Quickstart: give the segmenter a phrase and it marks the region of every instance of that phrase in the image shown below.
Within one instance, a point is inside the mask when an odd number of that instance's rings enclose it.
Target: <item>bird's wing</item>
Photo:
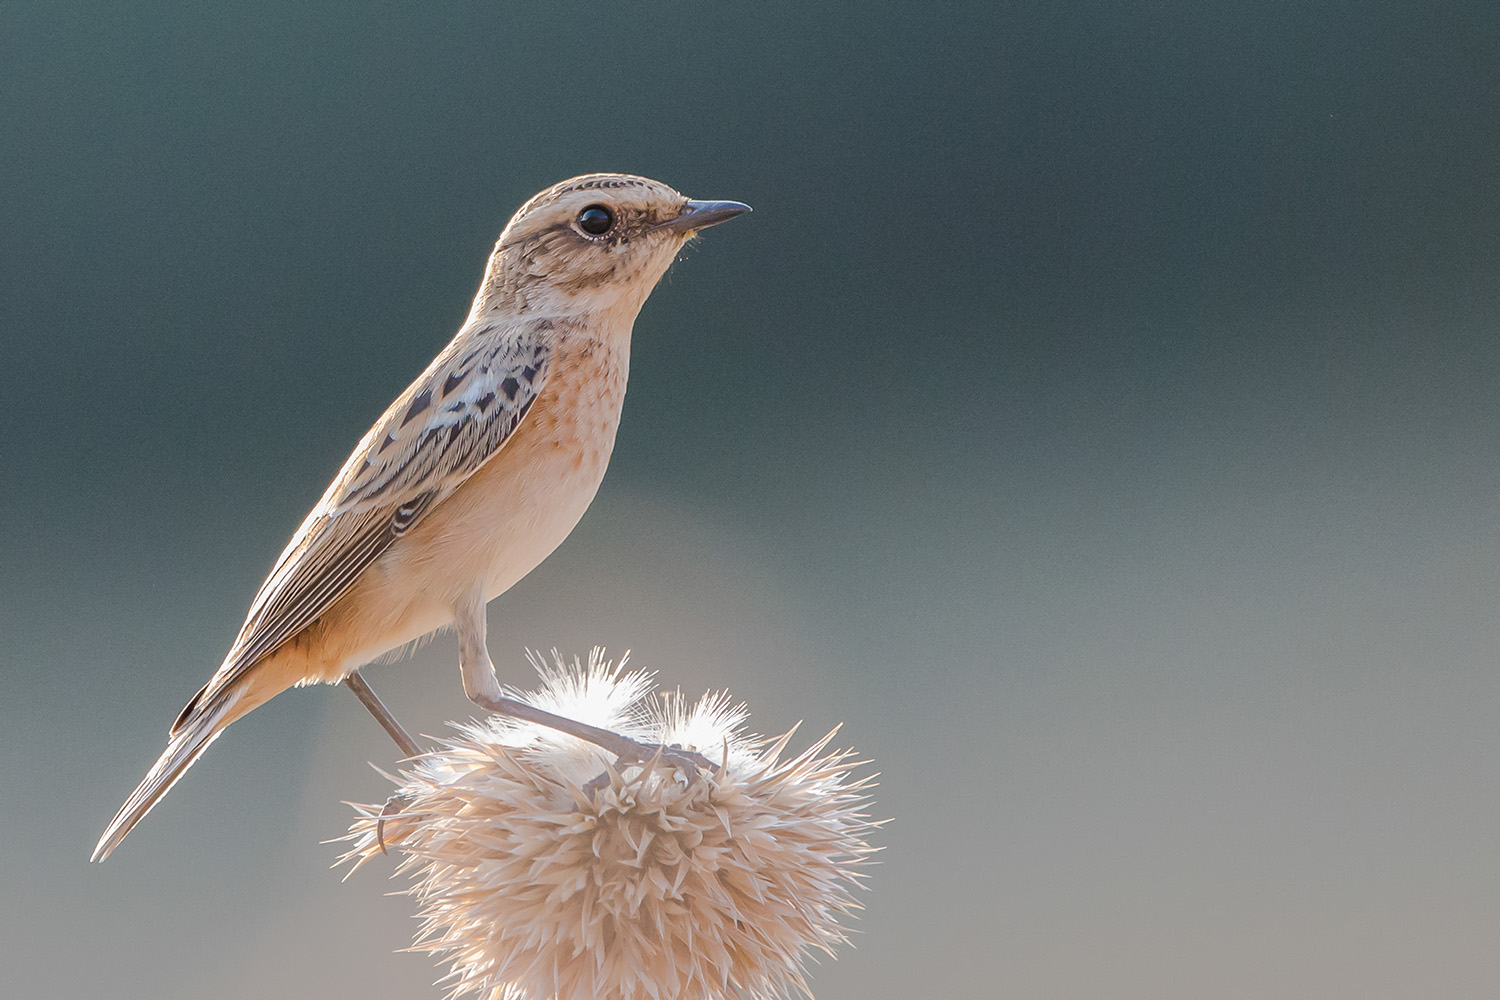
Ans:
[[[219,690],[322,615],[379,555],[439,505],[504,446],[544,387],[551,357],[541,331],[522,328],[482,346],[457,338],[387,411],[361,441],[323,497],[297,531],[257,593],[243,627],[223,665],[203,693]]]

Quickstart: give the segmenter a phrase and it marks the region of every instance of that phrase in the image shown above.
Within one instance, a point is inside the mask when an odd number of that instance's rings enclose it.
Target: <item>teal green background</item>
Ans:
[[[1492,3],[1077,3],[821,5],[79,4],[39,1],[0,7],[0,515],[0,992],[13,997],[441,997],[429,959],[396,953],[417,927],[378,864],[342,884],[329,867],[352,800],[381,799],[393,749],[345,692],[293,691],[234,727],[103,867],[85,861],[103,825],[161,748],[169,721],[220,660],[264,571],[360,434],[459,326],[496,233],[525,197],[560,178],[596,169],[646,173],[696,197],[744,199],[756,213],[703,236],[657,290],[638,322],[626,415],[608,479],[587,518],[556,556],[491,607],[491,648],[505,681],[528,682],[522,648],[607,646],[690,693],[728,686],[762,732],[842,730],[882,773],[875,812],[892,818],[852,949],[813,971],[818,997],[1491,997],[1500,978],[1500,674],[1500,185],[1500,8]],[[414,729],[467,717],[449,637],[367,675]]]

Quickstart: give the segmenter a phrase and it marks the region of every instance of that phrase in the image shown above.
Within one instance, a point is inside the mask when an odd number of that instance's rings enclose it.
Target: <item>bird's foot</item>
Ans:
[[[643,743],[632,740],[626,740],[632,745],[631,752],[619,755],[619,763],[645,763],[649,761],[659,760],[666,765],[685,771],[690,781],[694,779],[700,769],[713,773],[719,771],[719,766],[702,754],[692,750],[685,749],[679,743],[670,745]]]
[[[600,747],[616,756],[618,764],[650,764],[659,761],[669,767],[684,771],[689,782],[695,780],[700,771],[717,772],[720,767],[701,754],[678,746],[642,743],[615,732],[572,720],[537,708],[519,700],[499,695],[470,694],[476,704],[491,711],[528,721],[571,735]],[[607,773],[590,780],[583,788],[589,796],[609,782]]]
[[[396,794],[389,797],[382,808],[376,824],[377,842],[382,854],[388,854],[388,847],[384,835],[384,828],[387,821],[394,815],[400,815],[411,804],[412,796],[405,794]]]
[[[721,767],[699,752],[686,749],[676,743],[671,745],[643,743],[621,736],[616,736],[620,743],[609,748],[618,754],[615,767],[632,764],[661,765],[683,772],[689,784],[696,780],[700,772],[717,773]],[[591,799],[598,790],[609,784],[611,775],[606,771],[592,779],[583,786],[584,793]]]

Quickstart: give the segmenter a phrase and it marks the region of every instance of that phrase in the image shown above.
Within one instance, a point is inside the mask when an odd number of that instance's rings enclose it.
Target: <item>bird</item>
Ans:
[[[489,258],[469,313],[455,336],[367,431],[272,566],[223,662],[170,727],[167,747],[107,825],[91,857],[103,861],[228,726],[290,687],[353,680],[360,666],[446,626],[456,631],[463,688],[470,701],[491,711],[514,711],[519,704],[504,696],[486,645],[486,605],[532,571],[571,533],[598,491],[613,449],[627,383],[632,329],[642,305],[688,241],[700,231],[751,211],[743,202],[691,200],[664,183],[629,174],[593,173],[561,181],[527,200],[505,226]]]

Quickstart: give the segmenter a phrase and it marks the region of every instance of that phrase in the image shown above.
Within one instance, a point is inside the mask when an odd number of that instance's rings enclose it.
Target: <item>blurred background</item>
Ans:
[[[490,607],[491,647],[504,681],[528,683],[523,649],[607,647],[691,693],[724,686],[749,703],[760,732],[843,730],[883,773],[875,812],[893,817],[852,949],[813,972],[818,997],[1493,997],[1500,988],[1500,192],[1500,5],[1344,3],[558,5],[515,12],[497,4],[85,4],[39,1],[0,8],[0,327],[5,430],[0,440],[0,993],[19,998],[441,997],[430,958],[399,953],[417,926],[379,864],[342,883],[330,867],[353,800],[381,800],[394,747],[346,691],[292,691],[232,728],[105,866],[86,863],[103,825],[163,746],[168,723],[221,659],[264,572],[361,433],[459,326],[497,232],[525,197],[560,178],[596,169],[646,173],[697,197],[744,199],[756,214],[707,234],[674,269],[637,322],[630,394],[611,471],[590,513],[555,557]],[[468,715],[450,637],[366,674],[410,727],[431,734]]]

